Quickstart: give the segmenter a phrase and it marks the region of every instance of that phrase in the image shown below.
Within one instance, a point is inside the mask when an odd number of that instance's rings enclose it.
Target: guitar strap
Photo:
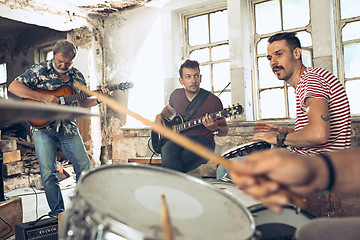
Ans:
[[[196,97],[191,101],[186,110],[186,112],[183,118],[184,118],[184,121],[188,121],[198,110],[207,98],[209,96],[210,92],[204,89],[200,88],[200,90]]]

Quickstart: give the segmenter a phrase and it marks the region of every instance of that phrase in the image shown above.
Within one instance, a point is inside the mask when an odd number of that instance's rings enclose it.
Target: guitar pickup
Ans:
[[[60,96],[59,99],[60,101],[60,105],[65,105],[66,103],[65,98],[62,96]]]

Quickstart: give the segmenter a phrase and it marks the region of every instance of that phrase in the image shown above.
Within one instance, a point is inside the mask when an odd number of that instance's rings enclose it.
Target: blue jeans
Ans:
[[[221,166],[218,166],[216,174],[216,179],[226,181],[231,181],[231,179],[229,175],[229,170],[228,170]],[[240,156],[242,157],[239,157],[228,159],[229,161],[236,160],[240,160],[245,158],[245,156]]]
[[[59,146],[66,157],[73,165],[74,170],[76,174],[76,179],[78,180],[82,172],[90,169],[91,164],[78,129],[76,135],[70,134],[66,134],[62,125],[57,133],[55,129],[47,132],[46,128],[36,129],[33,133],[36,154],[38,162],[40,168],[40,172],[48,204],[51,210],[49,213],[50,216],[56,216],[65,210],[63,199],[58,181],[56,168],[57,156],[57,146]]]
[[[185,173],[195,169],[201,165],[207,162],[208,160],[198,156],[198,155],[182,147],[171,141],[167,141],[161,149],[162,167],[178,171]],[[214,145],[207,139],[201,136],[190,136],[189,138],[214,151]]]

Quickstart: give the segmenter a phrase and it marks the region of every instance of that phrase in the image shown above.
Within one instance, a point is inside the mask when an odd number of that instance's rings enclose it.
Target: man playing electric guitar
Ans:
[[[91,164],[78,129],[74,120],[61,120],[52,122],[44,128],[33,128],[32,133],[35,145],[36,154],[40,169],[41,176],[47,200],[50,210],[49,215],[56,217],[59,213],[64,211],[64,204],[57,178],[56,163],[57,146],[59,146],[67,158],[73,165],[77,180],[81,173],[90,169]],[[32,90],[33,88],[51,90],[57,89],[61,86],[66,85],[72,86],[75,81],[86,84],[84,77],[76,68],[72,67],[72,63],[78,51],[72,42],[65,40],[60,40],[53,46],[53,59],[34,65],[19,76],[9,85],[8,90],[14,94],[22,98],[32,99],[47,104],[60,104],[60,98],[54,95],[46,94]],[[95,99],[87,99],[73,102],[74,107],[78,105],[86,108],[94,106],[100,103]],[[108,90],[104,88],[101,92],[108,94]]]
[[[181,66],[179,70],[180,77],[179,79],[180,83],[184,88],[175,89],[170,95],[169,102],[164,108],[161,113],[156,116],[156,122],[165,125],[164,118],[169,119],[175,115],[180,115],[185,117],[185,121],[197,118],[202,117],[202,124],[182,132],[182,134],[203,145],[213,150],[215,149],[214,135],[223,136],[227,135],[228,127],[225,118],[221,118],[217,120],[212,119],[208,114],[219,111],[223,109],[221,101],[218,97],[199,87],[203,76],[200,73],[199,63],[196,61],[186,60]],[[207,159],[202,158],[188,150],[168,140],[161,148],[162,167],[175,170],[186,173],[207,162]]]

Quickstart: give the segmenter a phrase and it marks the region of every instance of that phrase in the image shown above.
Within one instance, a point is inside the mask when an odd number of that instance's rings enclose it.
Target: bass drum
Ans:
[[[115,239],[164,239],[162,228],[161,215],[162,206],[161,201],[161,195],[165,196],[171,222],[173,238],[177,240],[208,239],[224,240],[245,239],[255,239],[255,222],[249,210],[242,204],[232,197],[215,187],[197,178],[171,170],[139,164],[120,164],[118,165],[108,165],[91,170],[81,177],[75,189],[75,194],[72,198],[72,205],[70,209],[66,210],[62,218],[59,231],[60,238],[64,240]]]
[[[298,227],[310,221],[316,217],[311,214],[303,210],[299,209],[293,205],[284,206],[281,214],[276,213],[272,211],[267,208],[262,204],[258,204],[247,208],[251,211],[251,212],[255,220],[256,225],[256,229],[260,234],[260,240],[279,239],[294,239],[295,232]]]

